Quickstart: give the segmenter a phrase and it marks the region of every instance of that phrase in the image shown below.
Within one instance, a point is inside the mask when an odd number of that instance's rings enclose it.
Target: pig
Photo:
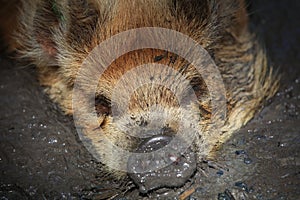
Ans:
[[[97,124],[90,122],[88,117],[83,116],[84,120],[79,122],[82,132],[82,137],[88,140],[89,147],[95,156],[105,165],[103,172],[112,175],[117,181],[129,176],[143,194],[161,188],[181,187],[195,172],[202,161],[213,158],[220,147],[234,133],[248,122],[276,92],[279,86],[279,77],[268,64],[266,53],[254,33],[250,32],[248,25],[248,16],[244,0],[99,0],[21,0],[12,2],[15,11],[4,15],[13,15],[9,24],[2,23],[3,36],[10,50],[15,52],[16,59],[36,66],[39,81],[51,99],[60,106],[66,115],[74,115],[76,107],[83,108],[88,100],[83,99],[91,92],[88,81],[94,82],[94,77],[81,74],[86,81],[85,89],[80,90],[81,95],[74,106],[74,88],[82,67],[95,48],[114,36],[127,31],[150,27],[176,31],[190,38],[203,48],[215,65],[222,82],[208,82],[195,65],[184,57],[168,50],[151,48],[136,49],[118,57],[107,66],[96,82],[97,86],[92,97]],[[213,115],[213,100],[208,85],[213,83],[213,88],[224,88],[226,116]],[[169,149],[177,153],[154,154],[158,159],[151,160],[148,156],[143,160],[133,154],[127,157],[114,149],[116,148],[139,154],[149,154],[168,146],[176,137],[176,141]],[[134,89],[129,93],[125,86],[139,80],[147,80],[151,81]],[[161,73],[152,73],[149,66],[134,74],[137,66],[150,64],[156,64],[156,70],[161,69]],[[144,32],[151,43],[164,43],[167,39],[161,42],[155,32]],[[154,163],[160,160],[170,161],[164,166],[156,168]],[[126,38],[126,45],[134,44],[135,38]],[[167,86],[151,84],[152,79],[166,84]],[[112,107],[122,107],[126,104],[126,109],[120,112]],[[183,45],[180,41],[173,40],[178,46]],[[126,76],[126,72],[132,72],[133,76]],[[107,54],[114,54],[113,47]],[[211,71],[209,76],[214,76],[215,71]],[[167,76],[168,73],[175,73],[174,76]],[[189,133],[181,136],[178,132]],[[124,96],[129,95],[126,103]],[[121,79],[123,84],[117,85]],[[177,88],[175,93],[171,87]],[[182,78],[175,78],[178,74]],[[188,97],[193,93],[193,98]],[[181,147],[186,145],[183,151]]]

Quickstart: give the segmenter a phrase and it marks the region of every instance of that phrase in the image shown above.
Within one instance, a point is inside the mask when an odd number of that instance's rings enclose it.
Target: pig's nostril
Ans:
[[[173,137],[164,135],[159,135],[154,137],[153,137],[149,139],[143,141],[138,147],[136,151],[138,153],[146,153],[154,151],[159,149],[169,144]]]
[[[177,153],[166,152],[163,154],[154,154],[157,156],[155,158],[151,157],[142,160],[137,156],[131,156],[128,161],[127,166],[130,178],[132,179],[139,188],[140,193],[146,193],[152,190],[164,187],[169,188],[182,186],[194,173],[196,169],[196,158],[194,152],[189,148],[184,152]],[[147,139],[141,143],[138,147],[136,151],[138,153],[147,153],[155,151],[165,146],[171,142],[172,138],[173,137],[162,135]],[[160,162],[164,162],[165,161],[169,164],[162,168],[155,168],[156,164]],[[143,171],[143,169],[149,169],[149,168],[153,170],[148,170]]]

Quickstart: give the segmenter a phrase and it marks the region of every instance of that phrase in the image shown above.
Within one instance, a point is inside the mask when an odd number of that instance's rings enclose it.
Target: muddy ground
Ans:
[[[97,163],[79,140],[71,117],[65,117],[58,107],[50,101],[38,84],[33,66],[23,66],[15,62],[2,53],[0,57],[0,96],[0,199],[98,199],[114,196],[118,199],[135,199],[140,198],[149,199],[169,199],[179,195],[186,191],[194,191],[188,199],[256,199],[260,200],[279,199],[300,199],[300,108],[300,13],[300,3],[296,0],[252,0],[249,5],[251,17],[251,28],[256,32],[265,44],[272,66],[277,69],[282,76],[282,82],[280,90],[276,95],[252,121],[239,131],[225,144],[218,154],[217,159],[211,163],[204,163],[202,168],[185,188],[166,193],[162,191],[160,195],[139,196],[137,190],[130,184],[121,186],[124,189],[118,189],[118,183],[110,182],[109,177],[101,178],[101,164]]]

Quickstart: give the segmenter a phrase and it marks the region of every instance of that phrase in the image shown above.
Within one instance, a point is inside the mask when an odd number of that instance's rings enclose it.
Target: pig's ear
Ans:
[[[54,34],[56,33],[64,19],[64,16],[61,10],[60,5],[53,0],[49,1],[45,1],[42,6],[38,7],[36,11],[36,13],[33,20],[33,33],[35,38],[37,42],[41,47],[45,54],[46,55],[50,57],[55,57],[57,53],[56,43],[54,38]]]
[[[238,38],[244,34],[247,30],[248,26],[248,15],[247,13],[245,0],[215,0],[213,1],[209,1],[210,12],[211,14],[211,19],[216,26],[217,27],[219,27],[220,33],[224,31],[229,33],[236,38]]]
[[[247,31],[248,25],[248,15],[246,7],[246,4],[244,0],[236,0],[235,5],[235,10],[233,14],[233,20],[230,27],[230,30],[235,37],[239,37]]]
[[[197,21],[201,26],[206,25],[207,29],[201,28],[203,30],[207,32],[207,35],[213,38],[217,38],[221,35],[223,35],[229,32],[231,34],[235,37],[238,37],[244,33],[247,29],[248,19],[247,12],[245,6],[245,0],[189,0],[183,1],[177,0],[173,0],[174,4],[175,12],[178,16],[184,16],[183,19],[192,22]]]
[[[59,1],[55,0],[41,1],[33,0],[31,1],[23,1],[22,7],[20,9],[19,22],[19,26],[17,30],[16,36],[18,41],[17,50],[21,55],[21,56],[30,60],[35,64],[41,65],[56,65],[56,60],[58,51],[57,48],[57,43],[56,39],[58,35],[62,33],[64,27],[66,27],[66,9],[62,5],[65,0]]]

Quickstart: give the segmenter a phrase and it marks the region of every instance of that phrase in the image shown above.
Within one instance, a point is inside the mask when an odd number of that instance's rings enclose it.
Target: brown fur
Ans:
[[[199,100],[199,105],[191,108],[191,117],[198,113],[203,118],[197,119],[204,132],[205,145],[195,141],[195,150],[199,154],[199,161],[205,156],[212,156],[215,147],[227,140],[232,133],[247,123],[262,106],[265,100],[273,96],[278,87],[278,80],[268,65],[265,53],[253,35],[248,31],[248,18],[243,0],[188,0],[184,1],[168,0],[91,0],[79,1],[75,0],[49,1],[35,0],[27,1],[23,0],[20,9],[17,26],[14,35],[15,47],[19,58],[26,59],[37,66],[40,81],[53,101],[58,103],[66,114],[72,114],[72,89],[77,72],[83,60],[91,51],[96,46],[113,35],[129,29],[144,27],[162,27],[177,30],[187,35],[196,41],[210,53],[219,69],[226,87],[227,107],[227,113],[226,122],[222,130],[217,130],[215,134],[210,134],[209,120],[211,112],[210,105],[207,99],[207,89],[202,79],[191,64],[182,74],[196,87],[195,91]],[[179,70],[188,62],[179,56],[171,65],[168,58],[176,55],[159,50],[145,49],[128,53],[117,59],[101,77],[97,91],[98,103],[96,107],[100,123],[107,137],[117,145],[125,149],[131,149],[136,145],[136,141],[116,128],[111,116],[109,104],[111,97],[111,91],[119,78],[127,71],[138,65],[153,62],[155,57],[165,55],[158,63],[169,65],[174,69]],[[174,116],[174,121],[169,124],[170,128],[176,129],[178,105],[171,92],[161,88],[157,94],[158,88],[154,91],[146,87],[142,91],[147,92],[148,96],[144,97],[137,91],[132,96],[130,107],[131,112],[147,121],[144,112],[152,105],[158,103],[157,96],[164,96],[158,101],[166,108],[162,112]],[[120,159],[118,155],[110,154],[101,156],[105,162],[113,162],[116,166]],[[91,135],[91,142],[102,139]],[[114,172],[117,177],[122,177],[123,173]],[[101,152],[101,146],[97,149]]]

